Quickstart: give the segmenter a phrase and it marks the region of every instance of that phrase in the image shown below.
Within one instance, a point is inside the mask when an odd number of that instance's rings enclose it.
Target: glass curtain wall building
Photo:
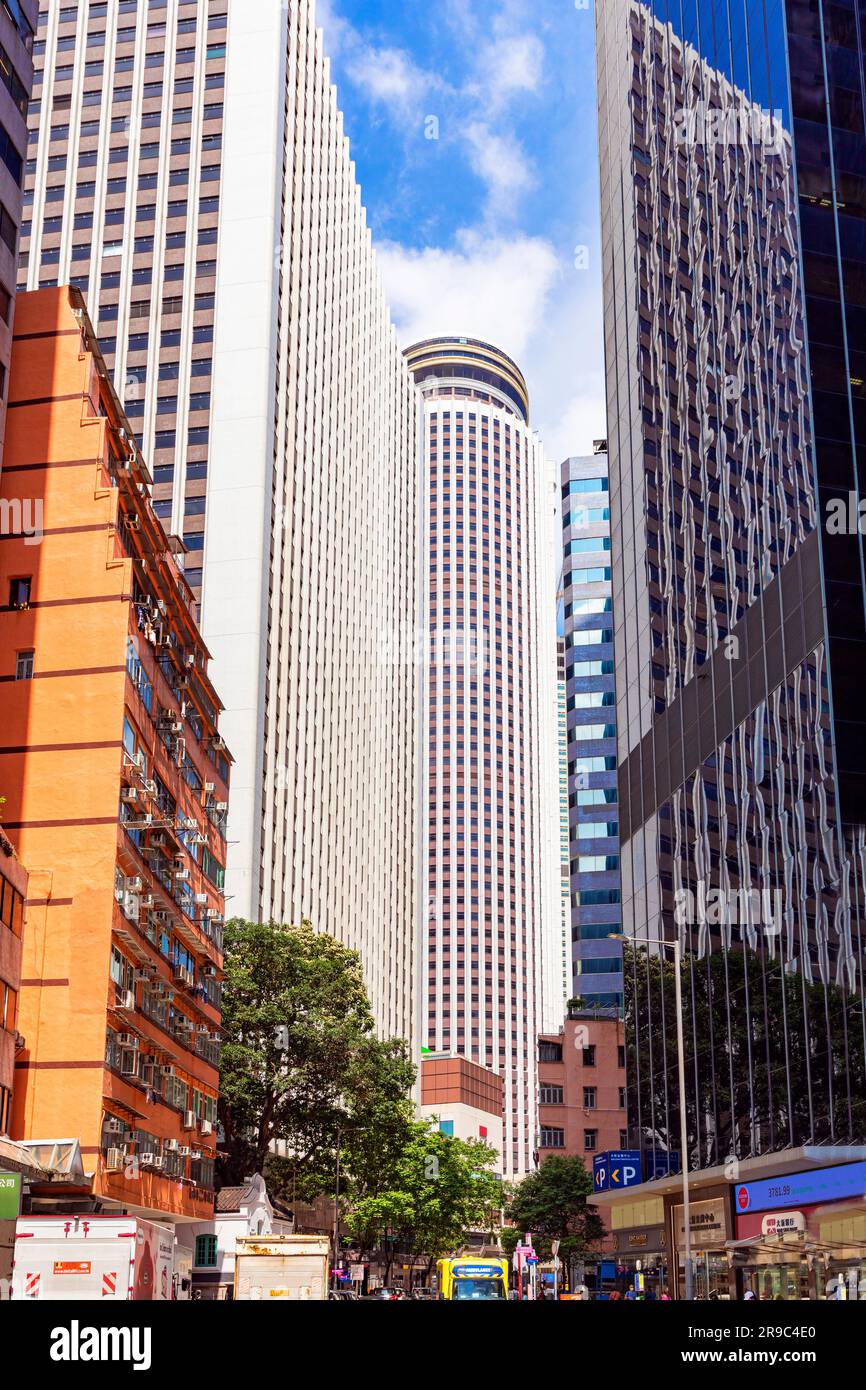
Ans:
[[[561,466],[563,544],[562,599],[563,608],[567,742],[572,994],[586,1006],[621,1007],[623,997],[622,948],[612,937],[621,930],[613,632],[609,478],[606,442],[597,441],[593,455],[566,459]]]
[[[866,478],[866,166],[863,6],[776,0],[645,4],[612,0],[597,9],[606,351],[609,419],[623,919],[629,937],[678,936],[685,950],[688,1154],[691,1166],[709,1166],[807,1144],[843,1145],[866,1138],[863,975],[866,780],[864,560],[857,513]],[[672,979],[654,949],[625,951],[632,1143],[679,1149]]]

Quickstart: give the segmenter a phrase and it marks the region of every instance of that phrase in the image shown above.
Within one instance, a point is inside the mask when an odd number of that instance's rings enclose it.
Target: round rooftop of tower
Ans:
[[[489,400],[516,414],[527,424],[529,420],[528,391],[523,375],[513,360],[495,346],[470,337],[450,337],[443,336],[423,340],[407,348],[404,355],[416,382],[427,396],[456,394]]]

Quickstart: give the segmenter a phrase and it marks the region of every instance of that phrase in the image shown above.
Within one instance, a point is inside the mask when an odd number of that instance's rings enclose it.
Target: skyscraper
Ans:
[[[0,469],[2,464],[6,414],[8,374],[11,359],[16,279],[16,258],[22,214],[25,161],[27,149],[27,114],[33,78],[33,48],[36,26],[37,0],[0,0]]]
[[[780,3],[721,7],[703,0],[685,7],[614,0],[597,11],[623,919],[630,936],[678,936],[685,951],[688,1165],[749,1177],[759,1163],[803,1168],[840,1158],[838,1146],[866,1139],[863,960],[866,775],[861,684],[866,648],[862,537],[856,525],[866,441],[862,318],[865,309],[863,35],[853,8]],[[627,953],[626,981],[632,1138],[645,1147],[680,1148],[669,978],[653,948]],[[742,1181],[738,1210],[766,1198]]]
[[[553,683],[554,605],[551,558],[545,545],[547,499],[541,446],[529,428],[527,385],[515,364],[495,347],[471,338],[428,339],[406,350],[407,361],[424,397],[427,576],[426,580],[425,751],[422,797],[424,871],[427,888],[426,987],[422,1036],[433,1051],[459,1054],[499,1072],[504,1082],[504,1172],[513,1176],[530,1167],[535,1146],[536,1038],[540,1000],[540,958],[544,913],[556,911],[556,841],[546,797],[555,790],[555,743]]]
[[[606,441],[597,441],[592,456],[568,458],[561,466],[563,544],[562,597],[564,626],[570,878],[570,933],[573,974],[571,996],[582,999],[584,1006],[618,1007],[622,1002],[622,953],[620,944],[611,938],[621,930],[617,789],[616,716],[614,682],[609,476]]]
[[[201,600],[202,624],[226,707],[223,726],[236,758],[226,886],[232,914],[261,918],[304,918],[361,951],[377,1020],[384,1032],[415,1035],[415,666],[395,653],[399,636],[417,625],[416,517],[418,453],[418,397],[396,344],[312,0],[252,4],[229,0],[83,4],[42,5],[37,50],[40,83],[32,121],[28,182],[33,214],[20,274],[30,287],[72,279],[88,298],[121,398],[153,467],[156,511],[186,542],[186,575]]]
[[[153,471],[156,513],[187,545],[186,574],[196,593],[200,593],[209,451],[216,283],[222,187],[222,151],[229,0],[174,0],[146,5],[135,0],[61,4],[41,2],[34,52],[35,82],[28,123],[30,130],[18,285],[30,289],[72,282],[84,294],[119,394]]]
[[[550,968],[551,982],[560,1023],[568,1000],[573,997],[573,984],[570,874],[570,827],[568,771],[567,689],[564,636],[557,636],[556,709],[558,767],[558,812],[560,908],[558,949],[548,952],[553,957]]]

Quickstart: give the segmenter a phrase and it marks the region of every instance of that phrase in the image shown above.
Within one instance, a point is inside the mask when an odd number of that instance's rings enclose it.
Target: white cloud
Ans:
[[[351,56],[348,60],[347,71],[352,82],[372,100],[386,107],[391,115],[397,118],[413,117],[424,108],[424,98],[438,85],[436,77],[419,68],[404,51],[392,48],[378,48],[365,44],[353,45]]]
[[[559,258],[552,244],[543,238],[520,235],[494,238],[468,227],[459,233],[455,249],[411,248],[391,241],[379,245],[378,258],[397,331],[403,347],[424,338],[441,334],[474,336],[497,345],[514,358],[528,379],[532,423],[539,429],[547,455],[557,463],[570,454],[590,452],[593,439],[605,436],[605,419],[600,298],[593,278]]]
[[[471,168],[487,187],[487,215],[489,219],[513,216],[520,196],[533,188],[536,182],[534,170],[519,142],[509,134],[495,134],[484,122],[472,122],[464,132],[468,145]]]
[[[333,59],[339,59],[349,80],[373,103],[383,107],[391,118],[397,121],[416,119],[430,93],[444,87],[439,76],[420,67],[404,49],[368,42],[353,24],[338,14],[331,0],[317,0],[317,23],[324,31],[326,52]]]
[[[458,234],[456,249],[425,248],[416,250],[389,241],[379,246],[378,257],[388,298],[401,342],[406,346],[417,339],[440,334],[466,334],[492,341],[518,360],[524,353],[531,336],[541,326],[547,300],[560,272],[554,248],[542,238],[519,236],[509,239],[491,239],[476,231],[465,230]]]
[[[539,91],[543,75],[544,46],[537,36],[525,32],[496,39],[481,48],[477,64],[477,77],[481,96],[485,99],[488,110],[496,111],[507,105],[514,95]]]
[[[440,73],[421,67],[405,49],[370,42],[363,31],[337,13],[334,0],[319,0],[318,21],[324,29],[326,50],[337,59],[350,83],[407,135],[418,134],[418,123],[429,113],[440,119],[447,140],[451,131],[461,132],[454,144],[455,157],[464,157],[487,188],[487,218],[515,218],[521,197],[536,185],[533,167],[507,120],[509,107],[515,98],[540,91],[544,65],[543,41],[521,26],[527,17],[504,0],[496,14],[479,22],[479,15],[460,2],[445,9],[445,21],[453,34],[461,36],[459,51],[465,58],[462,77],[451,86]]]

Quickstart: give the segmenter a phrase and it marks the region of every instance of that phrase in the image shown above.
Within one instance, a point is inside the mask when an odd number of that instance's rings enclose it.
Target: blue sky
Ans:
[[[318,0],[317,8],[394,319],[403,344],[432,333],[469,333],[496,343],[515,357],[528,379],[533,417],[551,460],[590,450],[592,439],[605,435],[600,290],[593,11],[569,0]]]

